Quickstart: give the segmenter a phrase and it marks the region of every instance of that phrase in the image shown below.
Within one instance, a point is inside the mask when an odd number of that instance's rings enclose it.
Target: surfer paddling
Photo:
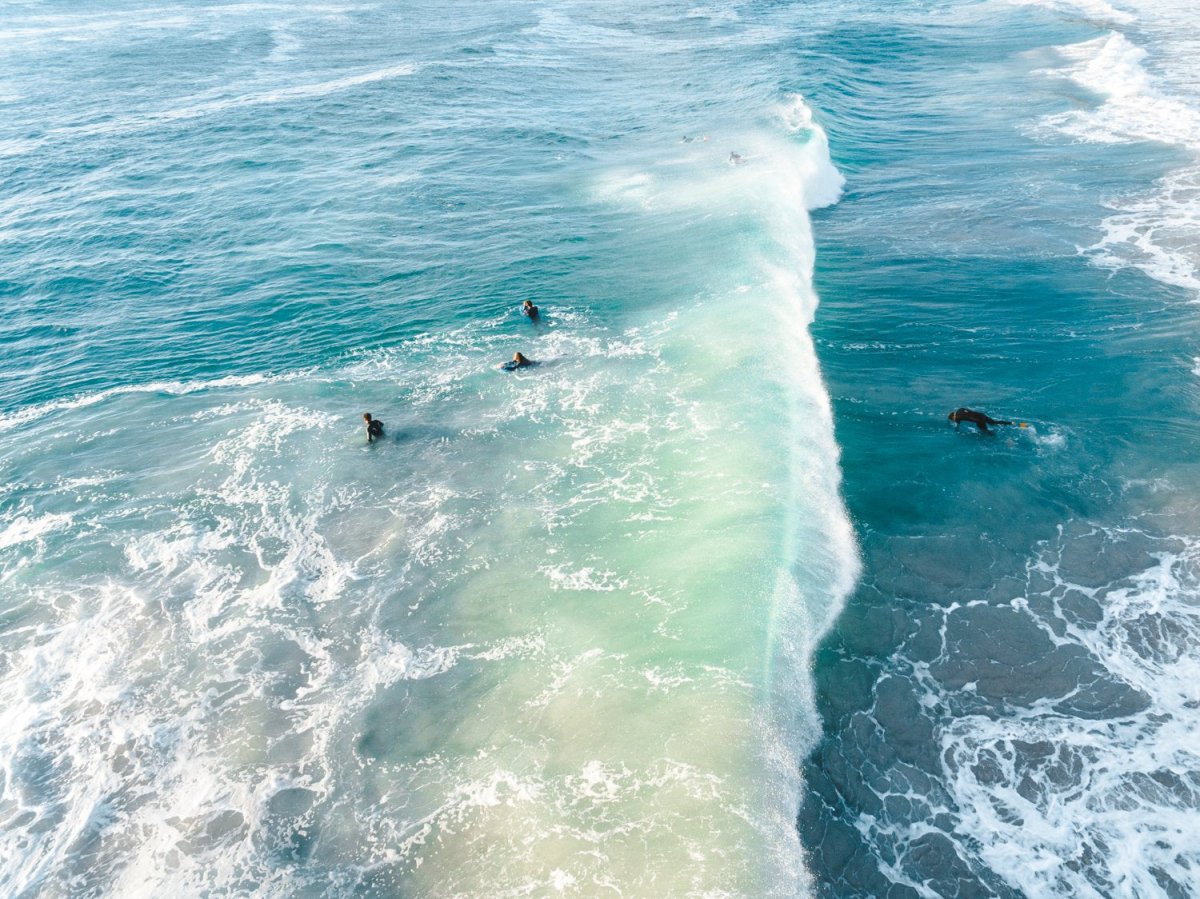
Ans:
[[[949,413],[948,419],[956,424],[957,429],[962,422],[974,423],[981,432],[990,433],[987,425],[998,425],[1011,426],[1014,422],[994,419],[984,413],[963,407]]]
[[[521,368],[534,366],[538,364],[536,361],[529,359],[519,352],[515,352],[511,361],[507,362],[500,366],[502,370],[511,371]]]
[[[530,300],[526,299],[522,305],[522,313],[530,319],[534,324],[538,323],[540,314],[539,308]]]

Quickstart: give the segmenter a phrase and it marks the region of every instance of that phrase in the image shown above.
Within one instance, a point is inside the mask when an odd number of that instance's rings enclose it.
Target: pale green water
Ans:
[[[692,71],[695,40],[722,58],[787,35],[785,20],[758,26],[662,10],[467,9],[453,26],[438,14],[376,6],[318,9],[186,8],[174,19],[128,5],[86,19],[28,10],[11,59],[75,65],[78,92],[54,72],[16,88],[33,92],[64,81],[9,158],[26,186],[7,197],[13,231],[4,274],[22,285],[0,443],[6,489],[0,537],[5,592],[0,883],[12,893],[327,895],[791,895],[809,888],[796,828],[800,760],[816,736],[806,659],[855,577],[854,542],[840,500],[831,415],[807,329],[816,307],[809,209],[836,201],[841,181],[801,98],[748,72],[721,113],[701,95],[647,93]],[[386,440],[367,446],[359,416],[369,409],[387,424]],[[510,375],[496,368],[518,348],[542,365]],[[543,307],[537,331],[516,310],[529,295]],[[682,123],[712,139],[680,141]]]

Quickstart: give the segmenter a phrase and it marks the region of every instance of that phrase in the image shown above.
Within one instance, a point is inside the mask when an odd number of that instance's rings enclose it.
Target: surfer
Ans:
[[[948,419],[956,423],[956,429],[963,421],[975,424],[981,432],[989,432],[988,425],[1003,425],[1008,426],[1014,423],[1010,421],[993,419],[984,413],[963,407],[949,413]]]
[[[539,364],[535,361],[529,359],[519,352],[515,352],[512,360],[503,364],[501,368],[506,371],[512,371],[524,367],[529,367]]]
[[[731,152],[728,162],[732,165],[739,165],[744,162],[744,158],[739,154],[735,152]]]
[[[540,314],[539,309],[532,301],[527,299],[522,303],[522,311],[533,323],[538,323]]]
[[[362,415],[366,425],[368,442],[370,443],[377,439],[381,439],[384,433],[383,428],[383,423],[377,419],[373,418],[371,413],[366,412]]]

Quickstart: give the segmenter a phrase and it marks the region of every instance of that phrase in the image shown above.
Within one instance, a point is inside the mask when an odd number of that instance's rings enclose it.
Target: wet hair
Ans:
[[[372,421],[372,414],[368,412],[364,412],[362,417],[368,422]]]

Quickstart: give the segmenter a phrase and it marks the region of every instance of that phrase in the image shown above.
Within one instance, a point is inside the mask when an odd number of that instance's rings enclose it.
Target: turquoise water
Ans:
[[[806,329],[816,307],[809,209],[837,201],[842,180],[800,94],[774,76],[769,56],[743,70],[745,54],[785,45],[794,27],[786,10],[757,23],[664,7],[471,6],[457,11],[377,4],[336,6],[113,7],[84,17],[29,8],[9,35],[11,86],[3,279],[11,288],[3,419],[5,608],[3,882],[5,893],[491,895],[615,890],[642,895],[799,893],[809,886],[795,823],[801,758],[818,733],[806,659],[854,579],[856,552],[842,503],[830,408]],[[510,376],[496,367],[519,349],[542,365]],[[387,440],[365,444],[362,410],[386,422]],[[537,330],[517,310],[528,296],[544,310]]]
[[[0,28],[0,779],[0,892],[14,895],[537,896],[1183,896],[1196,893],[1198,565],[1197,467],[1200,129],[1192,15],[1184,3],[826,3],[317,4],[8,4]],[[1030,424],[988,439],[944,420],[960,404]],[[518,349],[542,364],[510,375],[496,369]],[[386,439],[366,445],[362,411],[386,422]],[[518,313],[526,297],[543,309],[537,328]]]

